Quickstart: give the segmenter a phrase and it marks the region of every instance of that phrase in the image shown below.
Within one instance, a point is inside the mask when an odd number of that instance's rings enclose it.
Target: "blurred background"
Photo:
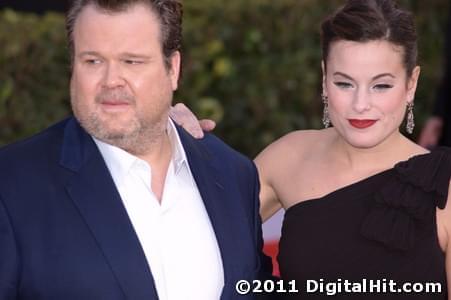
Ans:
[[[270,142],[293,130],[321,127],[322,104],[320,98],[320,63],[319,26],[322,19],[345,1],[336,0],[184,0],[184,67],[181,87],[174,97],[176,102],[184,102],[202,118],[211,118],[219,123],[214,132],[233,147],[252,158]],[[64,12],[69,0],[41,1],[16,1],[0,1],[0,146],[30,136],[70,114],[68,81],[70,72],[64,25]],[[449,0],[400,0],[400,5],[414,12],[419,36],[419,64],[423,67],[415,102],[416,132],[411,139],[417,139],[422,126],[433,111],[437,90],[443,76],[445,63],[445,33],[451,4]],[[264,224],[267,251],[276,254],[282,214]]]

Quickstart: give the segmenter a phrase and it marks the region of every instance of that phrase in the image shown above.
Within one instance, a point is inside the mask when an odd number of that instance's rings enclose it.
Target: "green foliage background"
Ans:
[[[184,4],[184,73],[180,89],[174,98],[184,102],[200,116],[212,118],[220,123],[214,132],[242,153],[253,156],[275,139],[292,130],[321,127],[319,24],[324,17],[344,2],[336,0],[186,0]],[[0,12],[0,145],[8,143],[33,134],[70,114],[68,83],[70,74],[64,27],[64,16],[52,13],[41,16],[5,10]],[[435,91],[442,73],[444,28],[450,4],[448,0],[404,0],[399,3],[415,13],[420,40],[420,62],[422,73],[416,101],[417,130],[428,115],[435,97]]]

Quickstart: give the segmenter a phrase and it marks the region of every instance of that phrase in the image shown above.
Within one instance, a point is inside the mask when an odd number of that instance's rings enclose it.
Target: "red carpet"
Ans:
[[[270,241],[265,243],[264,248],[263,250],[266,255],[271,256],[273,264],[273,273],[275,276],[279,276],[280,275],[279,270],[279,266],[277,261],[278,247],[278,240],[274,241]]]

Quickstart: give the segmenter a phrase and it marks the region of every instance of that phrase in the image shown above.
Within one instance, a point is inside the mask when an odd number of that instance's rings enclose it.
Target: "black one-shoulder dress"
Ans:
[[[408,160],[398,163],[395,167],[333,192],[319,199],[304,201],[294,205],[287,210],[283,224],[278,258],[281,276],[288,288],[288,282],[293,280],[298,293],[285,293],[283,298],[290,299],[447,299],[445,256],[439,245],[436,222],[436,207],[442,209],[446,206],[451,170],[451,152],[449,148],[441,147],[427,154],[415,156]]]

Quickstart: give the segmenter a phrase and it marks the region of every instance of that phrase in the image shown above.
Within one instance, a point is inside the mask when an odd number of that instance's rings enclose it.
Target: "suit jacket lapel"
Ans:
[[[222,299],[229,299],[230,290],[226,288],[233,280],[234,267],[233,266],[233,254],[235,246],[230,226],[230,223],[232,218],[229,213],[230,208],[227,204],[227,200],[224,196],[224,187],[221,180],[219,167],[215,165],[214,161],[206,148],[202,146],[200,142],[195,140],[177,125],[178,132],[186,153],[189,165],[194,178],[205,206],[214,230],[221,254],[222,261],[224,269],[225,289],[223,290]]]
[[[78,124],[76,120],[72,119],[68,121],[65,133],[61,158],[61,164],[75,173],[66,189],[89,227],[118,281],[127,299],[158,299],[153,279],[143,251],[112,178],[93,140]]]

